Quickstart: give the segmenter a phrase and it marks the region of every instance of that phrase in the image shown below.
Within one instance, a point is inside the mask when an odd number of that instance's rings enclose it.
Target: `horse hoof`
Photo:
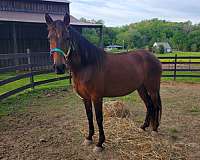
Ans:
[[[101,153],[102,152],[104,148],[102,147],[95,146],[95,148],[93,150],[94,153]]]
[[[140,133],[145,132],[145,129],[141,128],[138,128],[138,130]]]
[[[154,137],[158,135],[158,132],[157,131],[153,131],[152,130],[151,135]]]
[[[94,143],[93,142],[92,140],[85,139],[83,143],[84,146],[88,146]]]

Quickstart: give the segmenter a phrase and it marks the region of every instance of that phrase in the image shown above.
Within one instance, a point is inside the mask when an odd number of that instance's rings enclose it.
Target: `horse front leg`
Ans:
[[[89,129],[89,133],[85,140],[83,144],[85,145],[89,145],[92,144],[93,140],[92,142],[92,138],[94,134],[94,128],[93,119],[92,104],[91,100],[83,99],[84,104],[85,106],[86,114],[88,119]]]
[[[96,152],[101,152],[103,150],[103,146],[102,145],[105,141],[105,137],[103,127],[103,119],[102,104],[103,100],[102,98],[98,98],[98,99],[93,100],[94,108],[95,108],[96,120],[98,125],[99,133],[99,139],[97,144],[93,151]]]

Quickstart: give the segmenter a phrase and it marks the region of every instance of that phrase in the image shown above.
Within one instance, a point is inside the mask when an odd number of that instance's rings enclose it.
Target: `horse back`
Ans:
[[[161,73],[161,65],[158,59],[151,53],[145,50],[139,50],[137,51],[131,52],[113,55],[114,54],[107,54],[105,62],[104,73],[104,87],[105,95],[108,96],[122,96],[130,93],[137,89],[143,84],[147,81],[151,79],[151,77],[160,77]]]

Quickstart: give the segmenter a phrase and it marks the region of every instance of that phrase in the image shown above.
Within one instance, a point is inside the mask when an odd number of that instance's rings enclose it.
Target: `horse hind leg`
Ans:
[[[156,131],[157,132],[161,119],[162,111],[162,106],[160,96],[160,92],[158,91],[153,91],[155,92],[150,92],[150,95],[153,103],[154,109],[154,115],[152,121],[151,120],[153,131]]]
[[[144,130],[148,127],[149,127],[151,120],[152,122],[152,117],[154,117],[154,110],[153,103],[150,96],[149,95],[147,91],[147,90],[143,84],[138,90],[138,92],[141,98],[144,102],[147,109],[145,120],[142,126],[140,127]]]

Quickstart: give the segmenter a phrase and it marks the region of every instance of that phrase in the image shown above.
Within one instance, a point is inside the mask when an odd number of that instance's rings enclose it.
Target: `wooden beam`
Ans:
[[[13,53],[17,53],[18,51],[17,38],[16,25],[16,23],[12,23],[12,27],[13,35],[12,33],[13,37],[13,41],[14,47],[13,46],[14,50],[13,48]]]
[[[17,38],[16,25],[16,23],[12,23],[12,30],[13,34],[12,32],[13,38],[13,54],[16,54],[18,51]],[[18,57],[15,57],[14,61],[14,65],[17,66],[19,64],[18,59]],[[17,73],[17,70],[16,71]]]

